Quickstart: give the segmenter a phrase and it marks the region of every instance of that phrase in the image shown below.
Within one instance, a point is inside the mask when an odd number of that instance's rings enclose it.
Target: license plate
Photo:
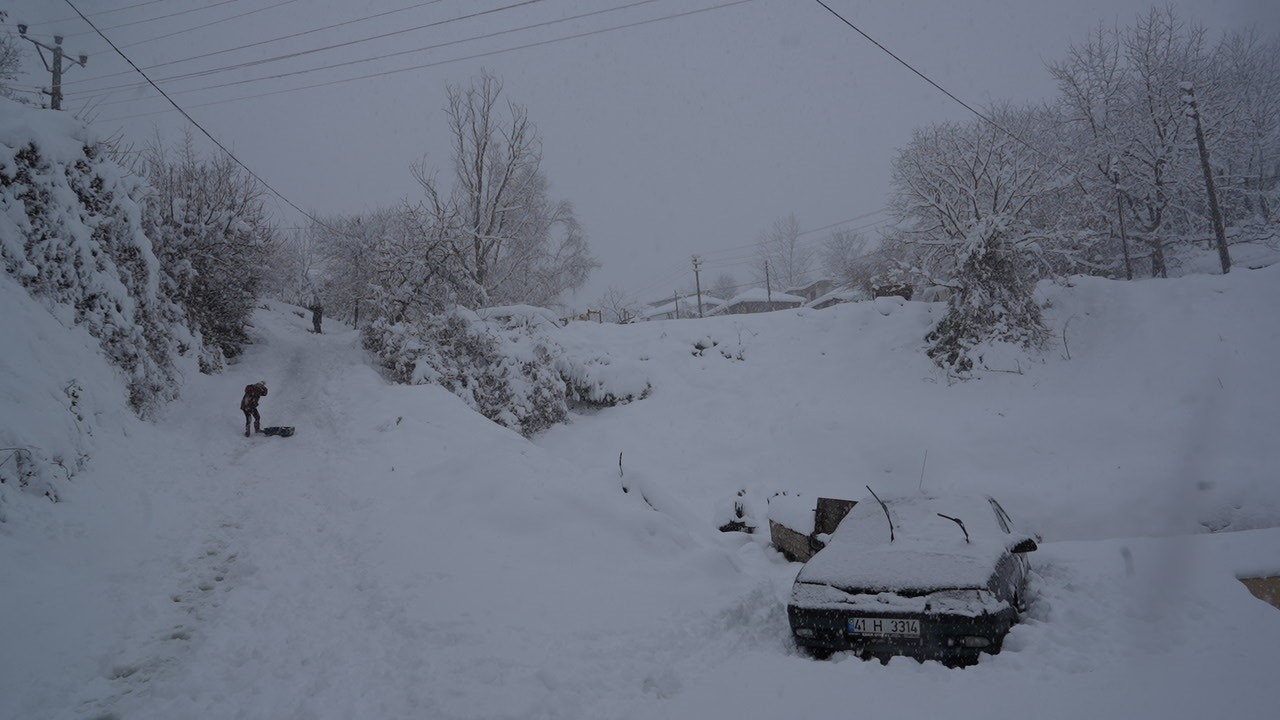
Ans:
[[[847,619],[847,632],[851,635],[881,637],[920,637],[919,619],[878,618],[855,618]]]

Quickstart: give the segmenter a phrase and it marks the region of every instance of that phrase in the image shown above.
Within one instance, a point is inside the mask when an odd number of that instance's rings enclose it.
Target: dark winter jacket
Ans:
[[[264,382],[260,382],[246,386],[244,394],[241,403],[241,411],[247,411],[256,409],[260,398],[268,394],[267,388]]]

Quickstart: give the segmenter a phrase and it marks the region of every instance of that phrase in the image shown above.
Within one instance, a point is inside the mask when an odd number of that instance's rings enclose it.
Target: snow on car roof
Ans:
[[[833,535],[831,542],[802,568],[797,578],[798,582],[826,584],[848,590],[895,591],[985,587],[997,563],[1012,539],[999,524],[989,500],[983,496],[933,496],[921,495],[891,498],[883,497],[893,522],[894,540],[890,541],[890,528],[881,505],[870,495],[857,503]],[[937,513],[961,519],[969,535],[969,543],[959,525]]]

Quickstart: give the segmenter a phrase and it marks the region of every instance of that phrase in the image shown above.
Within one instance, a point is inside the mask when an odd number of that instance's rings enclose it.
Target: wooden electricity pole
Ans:
[[[1182,98],[1188,109],[1188,114],[1194,119],[1195,131],[1213,225],[1217,241],[1217,247],[1223,274],[1229,273],[1231,262],[1227,245],[1224,225],[1219,205],[1208,152],[1205,140],[1193,86],[1190,82],[1181,82],[1180,87],[1184,94]]]
[[[35,45],[46,68],[52,75],[52,83],[51,90],[42,92],[50,96],[50,107],[54,110],[62,110],[62,86],[63,64],[64,56],[69,62],[85,67],[88,55],[82,53],[76,58],[65,57],[62,46],[63,35],[54,35],[54,46],[51,47],[26,35],[27,24],[19,24],[18,29],[21,37],[31,42]],[[49,50],[52,55],[52,63],[44,57],[44,50]]]
[[[1114,170],[1113,179],[1115,188],[1118,220],[1127,280],[1133,280],[1133,275],[1132,264],[1127,240],[1127,236],[1123,212],[1122,195],[1119,183],[1119,172]]]
[[[700,270],[701,258],[695,254],[692,258],[694,273],[695,271],[695,280],[697,296],[699,318],[704,318],[700,284]]]

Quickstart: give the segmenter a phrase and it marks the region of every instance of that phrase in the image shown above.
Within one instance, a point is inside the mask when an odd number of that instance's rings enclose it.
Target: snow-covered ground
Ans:
[[[1280,574],[1280,375],[1273,366],[1280,353],[1280,266],[1216,276],[1124,283],[1084,278],[1044,290],[1057,343],[1039,360],[992,352],[987,364],[1004,370],[955,384],[926,359],[919,343],[942,306],[885,301],[779,313],[621,326],[578,324],[552,331],[565,349],[609,361],[624,383],[651,385],[648,398],[580,416],[529,441],[487,421],[439,387],[390,386],[371,368],[354,332],[331,323],[317,336],[296,308],[270,303],[255,315],[254,346],[221,376],[188,375],[182,396],[156,425],[130,419],[92,340],[60,327],[11,285],[4,287],[2,419],[8,425],[65,423],[66,401],[43,399],[76,378],[99,425],[83,449],[92,457],[55,504],[4,488],[0,537],[0,718],[665,718],[946,717],[1181,718],[1270,716],[1280,651],[1280,612],[1251,597],[1236,576]],[[784,604],[797,569],[755,536],[718,533],[739,492],[758,519],[773,492],[859,498],[867,484],[902,494],[919,488],[988,492],[1046,540],[1032,559],[1032,608],[999,654],[963,671],[901,659],[884,666],[839,655],[827,663],[807,659],[791,645]],[[294,438],[243,437],[238,402],[245,385],[262,379],[271,389],[262,406],[264,424],[296,425]]]

